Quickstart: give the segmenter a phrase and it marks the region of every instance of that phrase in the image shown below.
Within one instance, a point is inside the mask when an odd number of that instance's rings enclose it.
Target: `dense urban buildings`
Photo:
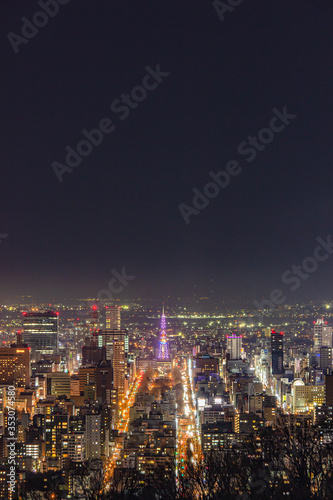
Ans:
[[[0,500],[333,500],[333,297],[332,168],[333,0],[246,1],[242,0],[178,1],[8,0],[1,3],[2,63],[1,93],[0,316]]]
[[[226,450],[237,455],[232,459],[238,461],[254,438],[263,448],[265,428],[278,433],[287,432],[286,421],[323,433],[333,419],[332,348],[330,325],[333,318],[326,307],[326,319],[314,320],[321,308],[298,306],[293,311],[289,306],[274,314],[258,317],[255,312],[199,313],[181,305],[168,305],[168,313],[139,303],[128,303],[123,311],[122,328],[109,328],[105,326],[120,326],[120,307],[81,303],[74,307],[57,305],[60,315],[47,310],[21,311],[20,307],[6,313],[1,325],[3,347],[0,351],[0,456],[4,469],[9,466],[7,448],[10,437],[10,410],[15,413],[16,482],[22,496],[34,491],[43,497],[89,499],[97,485],[95,477],[100,477],[99,489],[107,495],[131,487],[137,494],[145,492],[152,480],[157,489],[175,484],[175,495],[190,495],[190,489],[183,491],[182,481],[196,481],[188,476],[191,470],[211,461],[214,453],[221,453],[218,463],[224,463]],[[40,340],[45,332],[49,347],[57,334],[58,344],[45,350]],[[0,477],[0,489],[8,498],[13,499],[4,478]],[[14,410],[8,409],[8,401],[15,394]],[[287,479],[281,483],[286,494],[291,486]],[[243,491],[239,483],[234,492],[249,494],[250,490]],[[51,475],[58,475],[58,487],[50,480]],[[22,323],[32,337],[26,336]],[[330,442],[328,433],[323,444]],[[32,346],[28,345],[27,339],[32,338]],[[42,484],[36,480],[42,474]]]

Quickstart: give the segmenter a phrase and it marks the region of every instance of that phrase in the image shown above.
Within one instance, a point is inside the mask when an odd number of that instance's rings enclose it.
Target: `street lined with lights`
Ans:
[[[117,428],[120,435],[123,435],[127,432],[129,423],[129,411],[130,407],[134,404],[135,397],[141,385],[144,375],[144,371],[141,371],[139,375],[135,380],[130,390],[128,395],[119,405],[120,410]],[[120,443],[118,441],[111,456],[106,462],[104,482],[106,489],[108,489],[113,476],[114,470],[123,448],[123,438]]]
[[[177,436],[176,469],[176,477],[179,477],[179,474],[183,476],[188,462],[197,463],[200,458],[200,434],[197,425],[196,411],[190,375],[190,364],[185,359],[183,362],[183,367],[181,371],[183,392],[183,406],[184,410],[182,414],[177,415]]]

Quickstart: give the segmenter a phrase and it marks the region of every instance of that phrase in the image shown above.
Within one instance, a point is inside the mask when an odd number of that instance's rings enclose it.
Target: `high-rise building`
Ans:
[[[106,329],[119,330],[121,329],[121,306],[106,306]]]
[[[242,343],[242,336],[232,335],[231,336],[227,336],[227,351],[230,355],[230,359],[233,360],[241,359]]]
[[[79,368],[79,386],[80,394],[84,395],[83,394],[86,386],[95,386],[96,384],[96,366],[82,366],[80,367]]]
[[[111,405],[112,395],[111,397],[113,386],[113,370],[110,362],[104,360],[100,362],[96,368],[96,384],[97,400],[102,403],[109,405]]]
[[[119,400],[124,397],[125,389],[125,377],[126,373],[125,356],[125,331],[121,330],[114,330],[113,339],[113,353],[112,360],[114,388],[117,390]]]
[[[101,414],[87,414],[85,418],[85,455],[87,460],[92,459],[99,459],[101,455]]]
[[[315,322],[314,327],[314,349],[315,353],[319,353],[320,347],[325,346],[332,347],[332,327],[328,326],[322,317]]]
[[[333,375],[326,375],[325,378],[325,389],[326,405],[331,406],[333,406]]]
[[[331,374],[332,366],[332,348],[327,346],[323,346],[321,347],[320,348],[320,358],[319,356],[320,364],[320,369],[322,369],[325,373],[330,374]]]
[[[283,374],[283,333],[281,332],[279,333],[272,329],[271,336],[271,346],[272,368],[272,374],[274,375]]]
[[[84,443],[85,439],[84,432],[80,432],[76,431],[77,432],[72,432],[69,439],[69,458],[74,462],[84,462],[85,458],[85,448]]]
[[[93,306],[92,309],[89,314],[88,326],[89,328],[89,336],[91,340],[93,340],[99,329],[99,312],[97,306]]]
[[[120,338],[124,344],[124,349],[125,351],[126,338],[128,335],[128,331],[124,329],[116,330],[118,329],[108,329],[104,330],[99,330],[97,336],[96,335],[97,343],[98,347],[106,347],[106,360],[113,360],[114,344],[116,338]]]
[[[62,449],[62,436],[68,434],[69,428],[69,416],[67,412],[63,409],[55,407],[51,414],[47,414],[45,417],[45,448],[46,458],[54,462],[55,467],[60,467],[60,461]]]
[[[62,444],[61,459],[62,467],[64,467],[68,459],[72,461],[77,463],[85,461],[85,436],[84,432],[73,431],[68,434],[62,434]]]
[[[58,348],[58,314],[51,311],[45,312],[27,312],[23,313],[24,330],[23,339],[26,344],[34,351],[44,354],[57,354]]]
[[[0,384],[17,385],[23,387],[30,385],[30,348],[26,347],[14,347],[6,348],[0,348]]]

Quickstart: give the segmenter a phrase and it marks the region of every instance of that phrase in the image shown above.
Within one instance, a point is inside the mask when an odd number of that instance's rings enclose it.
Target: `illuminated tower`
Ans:
[[[160,336],[159,345],[158,356],[158,360],[163,361],[170,361],[169,346],[166,334],[166,321],[164,311],[164,303],[161,318],[161,325]]]

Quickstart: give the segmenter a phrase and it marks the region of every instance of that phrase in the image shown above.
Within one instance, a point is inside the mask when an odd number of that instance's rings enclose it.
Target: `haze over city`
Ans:
[[[263,3],[244,0],[168,1],[17,0],[4,2],[0,21],[2,64],[0,251],[0,499],[15,500],[282,500],[333,500],[333,343],[332,108],[333,4],[328,0],[277,0]]]
[[[0,240],[1,300],[29,294],[43,300],[92,296],[107,285],[112,268],[137,277],[126,291],[130,297],[145,295],[207,296],[251,300],[264,296],[279,285],[282,273],[312,254],[318,237],[325,239],[331,233],[332,183],[331,122],[330,111],[332,68],[328,63],[332,56],[331,27],[332,5],[327,0],[315,4],[299,0],[253,5],[245,1],[219,17],[220,8],[200,2],[172,6],[168,1],[125,4],[119,1],[94,4],[88,1],[63,3],[54,17],[25,43],[4,36],[12,32],[22,38],[23,16],[29,21],[40,8],[37,2],[7,3],[0,25],[4,34],[2,47],[5,78],[1,82],[3,101],[1,162],[3,166],[0,232],[9,236]],[[223,171],[230,160],[238,161],[242,171],[197,215],[191,215],[187,225],[178,206],[183,203],[193,208],[194,188],[201,192],[212,179],[208,173]],[[74,149],[85,137],[81,131],[97,129],[103,117],[112,120],[115,127],[71,172],[64,172],[60,183],[51,164],[55,161],[65,165],[66,145]],[[288,113],[297,116],[268,143],[253,147],[256,157],[249,163],[250,154],[238,153],[238,146],[268,127],[276,109],[282,113],[285,106]],[[147,90],[145,99],[137,102],[131,97],[128,116],[111,110],[112,103],[142,84],[148,67],[168,74],[154,90]],[[299,300],[329,295],[333,260],[328,258],[297,292]],[[153,76],[146,83],[154,85]]]

